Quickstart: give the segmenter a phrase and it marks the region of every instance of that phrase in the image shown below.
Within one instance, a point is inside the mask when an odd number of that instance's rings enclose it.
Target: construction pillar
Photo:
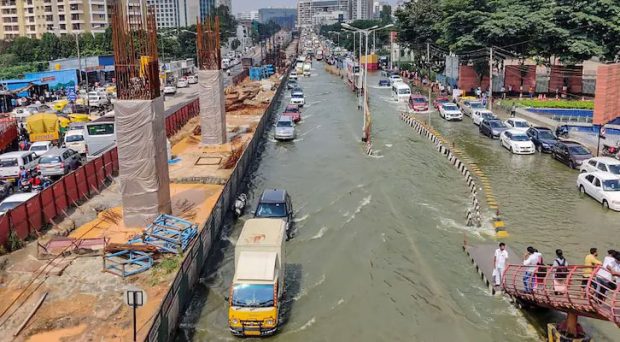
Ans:
[[[221,70],[199,70],[198,75],[199,91],[200,117],[202,144],[209,145],[227,143],[226,130],[225,101],[223,77]]]
[[[124,222],[127,227],[138,227],[145,226],[161,213],[171,214],[171,204],[167,158],[167,145],[164,118],[164,104],[162,96],[151,100],[118,100],[115,105],[115,117],[120,180],[122,197]]]

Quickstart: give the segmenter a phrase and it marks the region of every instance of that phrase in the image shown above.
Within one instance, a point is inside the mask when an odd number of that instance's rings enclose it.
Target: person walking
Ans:
[[[568,263],[564,257],[562,249],[556,249],[556,258],[553,263],[553,266],[555,270],[554,275],[554,291],[556,295],[560,295],[566,293],[567,291],[566,279],[568,275],[569,271],[568,267]]]
[[[536,267],[538,260],[538,256],[535,252],[535,249],[530,246],[526,248],[526,252],[523,257],[524,260],[522,265],[526,266],[525,271],[523,278],[524,289],[526,293],[532,293],[534,288],[534,272],[536,272]]]
[[[516,115],[516,105],[514,102],[511,107],[510,115],[513,119]]]
[[[508,253],[506,249],[505,243],[501,242],[498,249],[496,249],[494,256],[494,264],[493,277],[495,281],[495,286],[500,286],[501,284],[503,273],[505,269],[506,261],[509,257]]]
[[[613,269],[618,268],[618,262],[620,262],[620,254],[614,250],[608,250],[608,255],[604,258],[603,263],[601,268],[597,271],[596,276],[597,287],[596,291],[598,300],[603,302],[605,301],[604,297],[607,290],[615,290],[616,285],[613,281],[615,276],[620,276],[620,273],[619,273]]]
[[[590,278],[592,274],[593,268],[591,267],[602,265],[601,261],[597,259],[598,255],[597,248],[590,248],[590,253],[585,257],[584,264],[586,266],[592,266],[590,267],[583,268],[582,277],[582,288],[585,289]],[[596,289],[596,283],[593,283],[594,289]]]

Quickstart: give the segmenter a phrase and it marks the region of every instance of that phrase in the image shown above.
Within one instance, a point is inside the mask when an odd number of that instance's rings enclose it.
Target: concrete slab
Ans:
[[[482,280],[494,296],[499,290],[494,286],[492,274],[494,266],[493,262],[495,250],[498,248],[498,244],[489,244],[469,245],[462,246],[466,253],[475,267]],[[506,246],[506,250],[508,251],[509,261],[513,262],[518,259],[518,255],[513,252],[509,246]]]

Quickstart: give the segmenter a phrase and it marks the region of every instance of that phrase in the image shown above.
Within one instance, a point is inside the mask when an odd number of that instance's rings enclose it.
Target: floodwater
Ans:
[[[494,242],[490,225],[474,228],[465,226],[465,214],[471,199],[463,178],[432,145],[398,118],[403,105],[391,101],[389,89],[371,88],[371,109],[373,117],[373,144],[377,156],[367,157],[360,141],[362,118],[354,95],[340,79],[325,72],[322,64],[315,63],[312,77],[299,80],[307,97],[296,141],[289,143],[275,142],[270,131],[256,170],[252,173],[248,191],[250,208],[240,220],[225,227],[223,239],[205,271],[202,281],[182,322],[178,340],[211,341],[236,340],[227,330],[227,295],[234,271],[234,242],[264,188],[285,188],[292,194],[295,210],[295,237],[286,244],[287,290],[285,321],[271,341],[448,341],[537,341],[546,320],[560,320],[559,314],[538,314],[529,318],[503,298],[490,296],[461,248],[465,235],[470,243]],[[613,241],[620,241],[618,215],[604,212],[592,200],[579,198],[574,187],[576,173],[545,156],[511,156],[495,142],[479,136],[471,121],[446,123],[435,114],[434,122],[446,136],[462,146],[488,176],[505,218],[510,235],[506,242],[519,252],[530,243],[547,255],[558,246],[565,250],[569,261],[580,262],[591,245],[606,250]],[[610,323],[581,320],[598,340],[619,340],[618,329]],[[370,75],[369,85],[377,84],[378,75]],[[284,96],[279,108],[285,107],[288,97]]]

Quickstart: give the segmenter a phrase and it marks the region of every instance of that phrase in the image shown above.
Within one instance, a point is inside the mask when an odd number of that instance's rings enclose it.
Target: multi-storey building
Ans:
[[[200,4],[199,0],[147,0],[147,5],[155,7],[156,11],[157,28],[165,28],[186,27],[196,23],[197,18],[200,11]]]
[[[242,21],[249,21],[258,20],[259,18],[259,12],[257,11],[250,11],[246,12],[241,12],[236,15],[237,20]]]
[[[25,36],[33,38],[38,38],[48,31],[59,35],[64,34],[73,34],[87,32],[97,33],[103,32],[108,25],[109,19],[109,13],[105,0],[0,0],[0,39],[13,39],[20,36]]]
[[[272,21],[284,28],[292,28],[295,26],[297,15],[297,9],[293,8],[262,8],[258,10],[259,22],[263,23],[267,23]]]
[[[297,6],[297,27],[307,27],[326,24],[332,24],[339,21],[345,21],[349,19],[349,0],[321,0],[317,1],[309,0],[299,0]]]
[[[350,18],[353,20],[363,20],[372,19],[373,15],[373,0],[350,0]]]

